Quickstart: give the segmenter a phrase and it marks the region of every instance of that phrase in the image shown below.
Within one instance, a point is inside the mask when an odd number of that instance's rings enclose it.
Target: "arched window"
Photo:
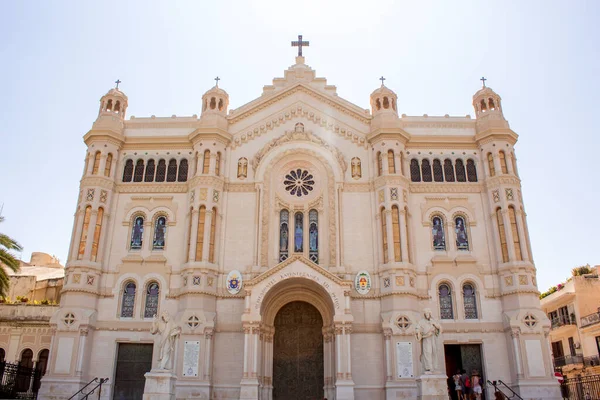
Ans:
[[[494,102],[492,98],[489,98],[488,100],[489,108],[490,110],[494,110],[496,108]]]
[[[471,182],[477,182],[477,173],[475,164],[474,160],[468,158],[467,163],[467,168],[466,166],[468,181]]]
[[[417,159],[412,159],[410,165],[411,181],[414,182],[421,182],[421,175],[420,170],[419,163]]]
[[[123,318],[132,318],[134,314],[135,301],[136,289],[136,285],[133,281],[128,281],[124,286],[122,296],[121,311],[120,316]]]
[[[317,264],[319,260],[318,253],[318,214],[317,210],[309,210],[309,257],[311,261]]]
[[[452,294],[451,289],[449,285],[444,283],[439,286],[439,290],[438,292],[439,296],[440,312],[440,319],[454,319],[453,314],[453,307]]]
[[[382,174],[383,169],[382,162],[382,156],[381,152],[378,152],[377,155],[377,164],[378,176],[381,176]]]
[[[478,319],[477,304],[476,300],[475,287],[472,283],[467,283],[463,285],[463,295],[464,307],[465,319]]]
[[[188,161],[187,159],[183,159],[180,161],[178,173],[178,179],[176,179],[180,182],[185,182],[187,181],[188,173]]]
[[[157,282],[152,282],[147,285],[145,303],[144,318],[152,318],[158,314],[159,292],[159,286]]]
[[[432,228],[433,246],[434,250],[446,250],[445,237],[444,227],[443,220],[440,216],[434,216],[432,219]]]
[[[388,154],[388,171],[390,174],[394,174],[396,173],[395,160],[394,151],[390,149],[387,154]]]
[[[285,261],[289,256],[289,210],[280,210],[280,221],[279,244],[279,262]]]
[[[480,103],[481,107],[481,111],[483,112],[487,110],[487,106],[485,100],[486,99],[482,99]]]
[[[39,377],[39,378],[35,379],[34,380],[33,392],[38,394],[41,383],[40,378],[45,375],[47,368],[49,356],[49,349],[42,349],[38,354],[38,361],[36,365],[36,371]]]
[[[513,169],[513,171],[514,175],[518,176],[518,173],[516,159],[514,152],[512,153],[511,154],[511,158]]]
[[[216,176],[220,176],[220,171],[221,157],[221,153],[219,152],[216,153],[215,162],[215,174]]]
[[[248,162],[247,158],[243,157],[238,160],[237,178],[242,179],[247,177],[247,170]]]
[[[205,228],[206,210],[206,206],[201,206],[199,210],[199,214],[197,231],[196,252],[195,261],[202,261],[203,253],[204,234]]]
[[[82,259],[84,255],[87,241],[88,231],[92,208],[88,205],[85,210],[82,229],[77,259]]]
[[[115,113],[119,113],[120,111],[120,101],[116,101],[115,105],[114,110]]]
[[[468,236],[465,219],[461,216],[457,216],[454,221],[455,223],[456,245],[458,250],[469,250],[469,245]]]
[[[33,368],[33,353],[31,349],[26,349],[22,351],[20,359],[19,366],[27,368]],[[27,381],[29,382],[29,378]]]
[[[216,227],[216,221],[218,216],[217,213],[217,209],[213,207],[212,211],[211,226],[210,232],[209,253],[209,257],[208,261],[212,263],[216,262],[215,261],[215,249]]]
[[[110,153],[107,155],[105,168],[104,172],[104,176],[109,177],[110,177],[112,164],[112,153]]]
[[[159,250],[164,249],[167,227],[167,221],[165,216],[161,216],[156,219],[154,233],[153,246],[153,250]]]
[[[141,216],[139,216],[134,219],[134,223],[132,229],[131,237],[130,248],[134,250],[141,249],[143,241],[144,223],[144,218]]]
[[[294,252],[303,252],[303,212],[297,212],[294,216],[295,223],[294,232]]]
[[[435,182],[443,182],[444,178],[443,176],[443,172],[440,160],[438,159],[434,159],[433,164],[433,177]]]
[[[523,260],[521,249],[520,239],[518,230],[516,214],[515,208],[512,205],[508,207],[512,235],[516,260],[521,261]]]
[[[383,99],[383,107],[386,109],[390,108],[389,107],[389,100],[387,96],[386,95]]]
[[[103,220],[103,215],[104,211],[102,207],[100,207],[97,213],[96,224],[95,224],[93,240],[91,254],[91,261],[96,261],[98,252],[99,244],[100,239]]]
[[[381,221],[382,237],[383,255],[383,259],[385,265],[389,262],[388,251],[387,227],[386,215],[385,208],[382,208],[381,211],[380,215]]]
[[[164,159],[160,159],[158,163],[158,164],[156,172],[156,179],[155,177],[156,182],[164,182],[166,177],[166,163]]]
[[[395,262],[401,262],[402,260],[401,244],[400,225],[399,210],[397,205],[392,205],[392,216],[394,248],[394,258]]]
[[[133,177],[133,160],[129,159],[128,159],[125,164],[123,172],[123,182],[131,182]]]
[[[490,153],[488,153],[487,156],[489,171],[491,177],[495,176],[495,168],[494,164],[493,155]]]
[[[455,163],[456,177],[457,182],[466,182],[466,176],[464,164],[462,159],[457,159]]]
[[[421,163],[421,167],[422,175],[423,182],[431,182],[432,180],[432,174],[431,167],[430,163],[428,159],[423,159]]]
[[[168,164],[167,173],[167,182],[175,182],[177,177],[177,162],[175,159],[171,159]]]
[[[144,162],[142,159],[138,159],[136,163],[133,180],[135,182],[142,182],[144,174]]]
[[[94,158],[93,169],[92,174],[94,175],[98,174],[99,170],[101,156],[101,152],[99,151],[98,150],[95,154]]]
[[[445,159],[444,162],[444,167],[445,181],[448,182],[454,182],[455,180],[453,162],[449,159]]]
[[[497,222],[498,224],[499,236],[501,248],[502,258],[503,262],[509,262],[507,242],[506,237],[506,233],[503,218],[502,211],[499,207],[496,211]]]
[[[0,362],[5,362],[5,358],[6,354],[4,349],[2,348],[0,348]]]
[[[107,105],[106,110],[108,111],[112,111],[112,99],[109,99],[107,103]]]
[[[503,150],[499,151],[499,156],[501,169],[501,173],[504,174],[508,174],[506,159],[506,156]]]
[[[145,182],[152,182],[154,181],[155,167],[155,162],[153,159],[149,159],[147,163],[146,168],[144,179]]]
[[[16,376],[14,390],[18,392],[25,392],[29,391],[30,383],[31,383],[30,376],[24,374],[22,375],[20,374]],[[19,364],[19,369],[23,368],[32,369],[33,367],[33,353],[31,349],[24,349],[21,354]]]
[[[210,152],[209,150],[205,150],[204,152],[203,159],[203,165],[202,172],[203,174],[207,174],[209,173],[210,159]]]

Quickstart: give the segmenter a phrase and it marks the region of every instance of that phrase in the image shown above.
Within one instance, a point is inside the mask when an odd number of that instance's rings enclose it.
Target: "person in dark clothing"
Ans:
[[[470,379],[465,369],[461,369],[461,375],[460,380],[463,391],[462,393],[465,399],[469,399],[471,397],[472,389]]]

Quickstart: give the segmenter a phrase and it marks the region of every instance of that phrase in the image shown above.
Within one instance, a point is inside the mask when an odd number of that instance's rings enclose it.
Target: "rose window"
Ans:
[[[297,169],[291,171],[285,175],[284,186],[285,184],[285,190],[289,192],[291,195],[295,195],[298,197],[309,194],[313,189],[315,183],[313,175],[306,170]]]

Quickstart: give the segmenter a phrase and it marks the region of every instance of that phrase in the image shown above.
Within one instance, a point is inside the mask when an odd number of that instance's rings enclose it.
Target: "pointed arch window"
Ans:
[[[289,210],[280,210],[280,221],[279,244],[279,262],[285,261],[289,256]]]
[[[388,171],[390,174],[394,174],[396,173],[395,160],[394,151],[390,149],[387,154],[388,156]]]
[[[421,182],[421,174],[418,160],[416,159],[412,159],[410,165],[411,181],[414,182]]]
[[[99,170],[101,156],[101,152],[99,151],[98,150],[95,154],[94,158],[93,169],[92,174],[94,175],[98,174]]]
[[[457,182],[466,182],[466,176],[464,164],[462,159],[457,159],[455,163],[456,177]]]
[[[213,207],[212,211],[211,226],[210,232],[209,253],[208,261],[212,263],[216,262],[215,261],[215,245],[216,231],[217,209]]]
[[[221,153],[219,152],[216,153],[215,162],[215,174],[216,176],[220,176],[221,157]]]
[[[164,249],[167,229],[167,220],[165,216],[161,216],[156,219],[154,230],[153,246],[153,250],[160,250]]]
[[[134,219],[134,223],[132,229],[130,247],[131,249],[136,250],[141,249],[143,241],[144,223],[144,218],[141,216],[139,216]]]
[[[423,182],[431,182],[432,180],[432,174],[431,167],[430,163],[428,159],[423,159],[421,163],[421,169]]]
[[[394,258],[395,262],[401,262],[402,260],[401,243],[400,226],[399,209],[397,205],[392,205],[392,216],[394,248]]]
[[[152,318],[158,314],[158,310],[159,298],[160,291],[159,286],[157,282],[152,282],[147,285],[146,294],[144,314],[144,318]]]
[[[112,157],[113,159],[112,153],[110,153],[107,155],[105,168],[104,172],[104,176],[109,177],[110,177],[112,165]]]
[[[490,174],[490,178],[491,177],[495,176],[495,169],[493,157],[492,153],[488,153],[487,155],[488,165]]]
[[[121,311],[120,316],[123,318],[132,318],[134,314],[135,300],[136,290],[137,288],[135,283],[129,280],[124,286],[122,296]]]
[[[144,162],[142,159],[138,159],[136,163],[133,180],[135,182],[142,182],[144,174]]]
[[[499,237],[503,262],[509,262],[506,234],[503,217],[502,211],[499,207],[496,211],[497,222],[499,233]]]
[[[156,172],[156,179],[155,177],[156,182],[164,182],[166,177],[166,162],[164,159],[160,159],[158,163],[157,169]]]
[[[446,250],[445,236],[444,225],[443,219],[439,216],[434,216],[432,219],[432,230],[433,246],[434,250]]]
[[[440,319],[454,319],[453,314],[453,305],[452,294],[451,289],[449,285],[444,283],[440,285],[438,289],[440,310]]]
[[[185,182],[187,181],[188,173],[188,161],[187,159],[183,159],[180,161],[178,173],[178,179],[176,179],[180,182]]]
[[[303,212],[297,212],[294,216],[295,223],[294,232],[294,252],[303,252]]]
[[[96,223],[94,229],[94,233],[92,245],[91,256],[91,261],[95,262],[97,259],[99,245],[103,220],[104,209],[100,206],[97,213]]]
[[[149,159],[147,163],[146,168],[144,179],[145,182],[153,182],[155,177],[155,162],[153,159]]]
[[[175,159],[171,159],[168,164],[167,173],[167,182],[175,182],[177,177],[177,162]]]
[[[195,261],[202,261],[203,252],[204,234],[205,228],[206,210],[206,206],[201,206],[199,210],[199,214],[197,230],[197,236],[195,257]]]
[[[520,261],[524,260],[523,259],[521,251],[521,246],[519,234],[518,229],[516,213],[515,209],[512,205],[508,207],[510,223],[511,225],[511,229],[516,260]]]
[[[382,174],[383,169],[382,162],[382,156],[381,152],[378,152],[377,155],[377,166],[378,176],[381,176]]]
[[[82,229],[79,246],[78,255],[77,259],[82,259],[84,255],[87,241],[88,232],[89,224],[91,216],[91,206],[88,205],[85,209]]]
[[[439,159],[434,159],[433,162],[433,177],[435,182],[442,182],[444,181],[442,165]]]
[[[501,169],[501,173],[504,174],[508,174],[506,158],[505,152],[501,150],[500,152],[499,150],[499,156]]]
[[[469,251],[469,244],[468,235],[467,231],[465,217],[459,216],[454,219],[455,225],[456,245],[458,250],[462,250]]]
[[[477,305],[475,289],[474,285],[470,283],[463,284],[463,297],[464,307],[465,319],[478,319]]]
[[[129,159],[128,159],[125,164],[123,172],[123,182],[131,182],[133,177],[133,171],[134,169],[133,164],[133,160]]]
[[[388,251],[387,226],[386,215],[386,213],[385,208],[383,208],[382,207],[380,216],[381,218],[382,239],[383,251],[383,259],[385,265],[389,262]]]
[[[202,172],[203,174],[207,174],[209,173],[210,159],[210,152],[209,150],[205,150],[204,152],[203,159],[203,165]]]
[[[318,249],[318,214],[317,210],[309,210],[309,257],[311,261],[317,264],[319,260]]]
[[[467,168],[466,166],[468,181],[471,182],[476,182],[478,181],[476,168],[475,163],[473,159],[468,159],[467,162]]]
[[[445,159],[444,162],[444,167],[445,181],[448,182],[454,182],[455,180],[453,162],[449,159]]]

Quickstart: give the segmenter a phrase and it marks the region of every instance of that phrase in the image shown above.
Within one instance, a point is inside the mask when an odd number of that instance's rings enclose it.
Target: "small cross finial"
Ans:
[[[485,81],[488,80],[484,77],[483,76],[480,80],[482,81],[484,89],[486,86]]]
[[[118,90],[119,86],[119,84],[122,82],[118,79],[115,81],[116,85],[116,89]]]
[[[298,35],[298,41],[292,41],[291,44],[292,47],[298,47],[298,56],[301,57],[302,57],[302,47],[305,46],[309,47],[309,41],[302,41],[302,35]]]
[[[213,79],[216,81],[216,87],[218,87],[218,83],[220,79],[221,80],[222,79],[217,76],[217,77]]]
[[[381,80],[382,84],[380,85],[384,86],[384,81],[387,79],[382,76],[378,79]]]

